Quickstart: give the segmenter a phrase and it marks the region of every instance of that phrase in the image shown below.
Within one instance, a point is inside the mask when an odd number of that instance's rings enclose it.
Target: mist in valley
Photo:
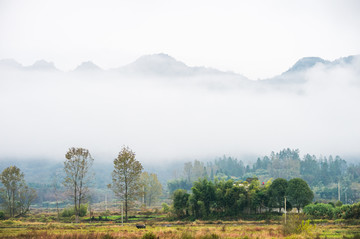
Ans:
[[[231,72],[225,72],[203,67],[190,67],[165,54],[147,55],[127,66],[106,70],[98,68],[92,63],[85,63],[73,71],[65,72],[56,69],[54,65],[44,61],[29,67],[9,65],[9,60],[2,60],[0,87],[0,109],[2,113],[0,120],[0,159],[39,159],[62,161],[68,148],[73,147],[83,147],[89,149],[96,161],[111,162],[116,156],[122,146],[127,145],[136,152],[138,160],[145,163],[211,159],[224,155],[241,158],[252,155],[254,160],[258,157],[285,148],[300,149],[301,154],[334,155],[352,158],[359,156],[360,129],[359,125],[360,119],[360,61],[358,56],[340,59],[331,63],[314,62],[310,67],[297,69],[304,61],[300,61],[283,74],[267,79],[255,81]]]

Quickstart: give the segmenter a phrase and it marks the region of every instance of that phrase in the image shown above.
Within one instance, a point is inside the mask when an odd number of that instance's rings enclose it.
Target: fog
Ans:
[[[178,160],[207,159],[225,155],[241,158],[245,155],[263,155],[286,148],[298,148],[302,154],[307,153],[321,155],[360,156],[360,60],[356,59],[350,64],[340,64],[328,66],[319,63],[308,70],[293,74],[289,79],[301,79],[284,83],[268,81],[251,81],[236,75],[226,74],[208,74],[173,77],[169,76],[122,74],[116,70],[67,72],[55,71],[0,69],[0,158],[63,160],[67,149],[71,147],[84,147],[90,150],[95,160],[109,161],[115,158],[124,144],[136,152],[138,160],[145,162],[166,162]]]

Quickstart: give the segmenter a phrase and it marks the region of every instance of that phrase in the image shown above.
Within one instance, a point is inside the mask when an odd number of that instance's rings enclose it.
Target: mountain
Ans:
[[[32,65],[28,67],[25,67],[29,70],[40,71],[58,71],[55,66],[53,62],[49,62],[44,60],[38,60]]]
[[[313,67],[317,64],[319,63],[324,64],[329,64],[330,62],[318,57],[304,57],[299,60],[287,71],[282,74],[284,74],[298,72],[307,70]]]
[[[18,70],[24,67],[19,63],[16,61],[12,59],[3,59],[1,60],[0,61],[0,68],[3,69],[10,69],[14,70],[14,69]]]
[[[360,63],[360,55],[353,55],[346,57],[340,58],[333,61],[329,61],[318,57],[304,57],[299,60],[291,67],[280,75],[274,77],[269,79],[261,80],[262,83],[279,84],[301,84],[306,82],[306,75],[307,71],[313,68],[318,65],[322,65],[329,69],[339,66],[343,66],[344,67],[352,65],[356,63]],[[360,70],[360,64],[359,67]]]
[[[220,71],[216,69],[204,67],[189,67],[184,62],[178,61],[172,57],[163,53],[158,54],[146,55],[139,58],[132,63],[122,67],[115,69],[122,73],[129,74],[150,75],[154,76],[175,77],[193,76],[208,75],[218,75],[241,76],[231,72],[226,72]],[[240,76],[244,78],[246,77]]]
[[[21,71],[21,70],[40,71],[47,71],[45,72],[52,71],[59,71],[55,66],[53,62],[49,62],[44,60],[40,60],[36,61],[33,65],[29,66],[24,66],[12,59],[2,59],[4,60],[0,60],[0,69],[13,70]]]
[[[87,62],[83,62],[73,71],[78,72],[87,72],[102,71],[102,69],[91,61],[85,61]]]

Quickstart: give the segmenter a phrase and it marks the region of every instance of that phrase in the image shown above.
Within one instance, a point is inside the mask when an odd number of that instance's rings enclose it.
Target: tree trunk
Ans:
[[[128,187],[126,178],[125,176],[125,185],[126,183],[125,188],[125,221],[128,222],[128,190],[127,185]]]

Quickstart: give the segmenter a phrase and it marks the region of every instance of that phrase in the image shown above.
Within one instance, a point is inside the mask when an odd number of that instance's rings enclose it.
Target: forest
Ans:
[[[150,184],[157,185],[156,193],[148,193],[150,199],[143,197],[149,207],[171,198],[174,191],[178,189],[184,189],[190,192],[194,182],[201,178],[205,178],[213,182],[221,180],[246,181],[247,178],[257,178],[261,184],[280,178],[288,180],[295,178],[300,178],[306,181],[314,193],[314,200],[319,202],[340,201],[345,204],[357,202],[360,197],[360,164],[352,164],[338,156],[318,156],[307,154],[300,158],[300,150],[287,148],[275,153],[252,160],[253,164],[246,164],[241,160],[231,157],[224,156],[210,161],[201,161],[197,160],[180,163],[164,165],[144,165],[142,180],[149,180]],[[9,166],[14,165],[21,169],[28,186],[36,191],[37,195],[33,202],[34,207],[55,207],[55,200],[62,208],[71,203],[66,194],[66,189],[62,182],[64,177],[63,162],[39,161],[4,161],[0,163],[0,171]],[[91,196],[88,201],[94,203],[104,202],[106,196],[108,201],[115,200],[115,195],[108,187],[112,180],[111,175],[114,166],[109,163],[98,163],[96,158],[90,170],[92,174],[91,187]],[[159,192],[161,186],[161,194]],[[55,196],[54,189],[57,195]]]
[[[339,156],[334,157],[330,155],[329,157],[306,154],[301,159],[299,149],[294,150],[288,148],[276,153],[272,152],[269,156],[265,156],[256,160],[252,165],[247,165],[242,161],[235,158],[224,156],[213,161],[205,163],[197,160],[185,163],[183,167],[183,173],[181,177],[168,181],[167,185],[170,193],[178,189],[183,189],[190,190],[194,181],[202,177],[206,177],[212,181],[216,178],[221,179],[244,180],[255,177],[261,182],[266,182],[271,179],[282,178],[289,180],[293,178],[301,178],[307,182],[314,193],[314,197],[316,201],[341,201],[344,203],[355,203],[360,197],[360,164],[349,164]]]

